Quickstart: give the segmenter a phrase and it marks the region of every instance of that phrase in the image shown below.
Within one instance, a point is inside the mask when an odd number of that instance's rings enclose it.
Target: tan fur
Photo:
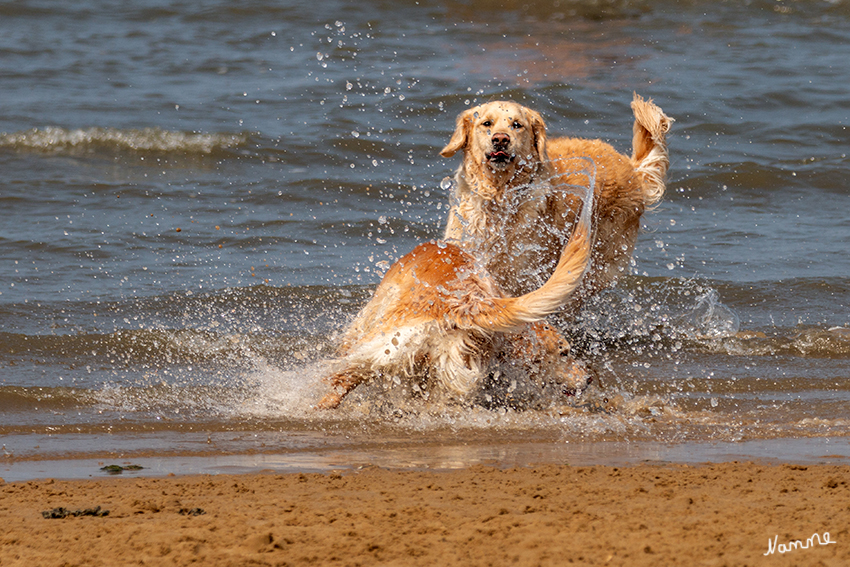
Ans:
[[[666,136],[673,120],[665,115],[659,107],[635,94],[632,106],[635,118],[633,130],[633,151],[631,157],[620,154],[610,145],[601,141],[573,138],[547,138],[545,125],[539,114],[516,103],[501,101],[488,103],[465,111],[458,118],[455,133],[440,154],[447,158],[462,150],[463,161],[455,176],[453,200],[445,233],[446,240],[460,245],[482,260],[495,281],[508,293],[521,294],[537,287],[552,271],[582,202],[573,187],[593,183],[595,196],[593,251],[590,270],[579,292],[571,298],[571,307],[577,307],[582,300],[613,283],[628,265],[637,237],[643,212],[662,198],[665,188],[664,181],[669,163]],[[509,151],[514,157],[509,163],[495,163],[486,156],[493,150],[495,135],[511,137]],[[577,166],[588,158],[594,162],[595,170]]]
[[[588,265],[590,256],[592,196],[588,195],[588,202],[552,276],[538,289],[519,297],[506,296],[490,275],[482,269],[471,254],[454,244],[433,241],[421,244],[391,267],[368,303],[345,332],[339,353],[341,368],[328,378],[334,389],[319,402],[319,408],[335,408],[347,393],[359,384],[381,374],[414,377],[430,377],[451,397],[464,400],[484,378],[491,362],[498,356],[518,357],[527,374],[553,381],[570,390],[581,390],[590,379],[574,361],[564,358],[569,348],[562,336],[539,321],[558,310],[579,285]]]

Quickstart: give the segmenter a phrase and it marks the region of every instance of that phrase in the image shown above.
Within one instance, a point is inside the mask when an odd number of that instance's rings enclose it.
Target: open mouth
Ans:
[[[512,161],[514,156],[506,151],[502,150],[495,150],[486,155],[487,160],[492,163],[506,163]]]

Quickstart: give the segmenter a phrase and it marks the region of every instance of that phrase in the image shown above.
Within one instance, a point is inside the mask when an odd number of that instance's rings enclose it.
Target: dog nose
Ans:
[[[502,147],[507,146],[510,142],[510,136],[505,133],[496,133],[492,135],[491,140],[492,144],[496,147]]]

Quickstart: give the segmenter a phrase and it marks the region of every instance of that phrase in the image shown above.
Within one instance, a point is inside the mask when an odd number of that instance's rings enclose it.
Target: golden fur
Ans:
[[[471,254],[454,244],[433,241],[419,245],[389,269],[371,299],[344,333],[339,355],[339,369],[328,378],[333,389],[318,404],[318,408],[334,408],[357,385],[379,375],[431,380],[441,393],[460,401],[467,400],[487,375],[492,362],[501,357],[518,362],[529,377],[544,383],[555,383],[567,391],[582,390],[591,379],[568,355],[568,343],[556,332],[541,320],[558,310],[580,283],[590,258],[592,191],[588,190],[588,201],[552,275],[542,287],[520,297],[508,297]]]
[[[632,157],[620,154],[610,145],[601,141],[564,137],[547,139],[545,122],[537,112],[513,102],[497,101],[474,107],[459,115],[454,133],[441,154],[448,158],[463,150],[463,160],[454,178],[454,192],[445,235],[446,241],[458,244],[481,260],[498,285],[508,293],[517,295],[538,287],[551,273],[581,206],[582,199],[571,190],[571,186],[594,185],[595,200],[593,245],[590,270],[579,291],[570,299],[571,307],[577,307],[582,300],[613,283],[628,265],[639,230],[641,214],[663,197],[665,176],[669,164],[666,137],[672,122],[657,106],[635,94],[632,106],[634,117]],[[588,157],[595,165],[595,172],[576,165]]]

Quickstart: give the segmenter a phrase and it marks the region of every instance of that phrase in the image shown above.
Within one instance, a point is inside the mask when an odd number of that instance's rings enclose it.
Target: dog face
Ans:
[[[447,146],[441,152],[442,157],[451,157],[459,150],[464,150],[464,165],[467,175],[472,178],[489,177],[489,185],[498,186],[525,184],[538,171],[546,157],[546,144],[545,125],[541,116],[536,112],[513,102],[497,101],[484,104],[465,111],[458,117],[455,131]]]

